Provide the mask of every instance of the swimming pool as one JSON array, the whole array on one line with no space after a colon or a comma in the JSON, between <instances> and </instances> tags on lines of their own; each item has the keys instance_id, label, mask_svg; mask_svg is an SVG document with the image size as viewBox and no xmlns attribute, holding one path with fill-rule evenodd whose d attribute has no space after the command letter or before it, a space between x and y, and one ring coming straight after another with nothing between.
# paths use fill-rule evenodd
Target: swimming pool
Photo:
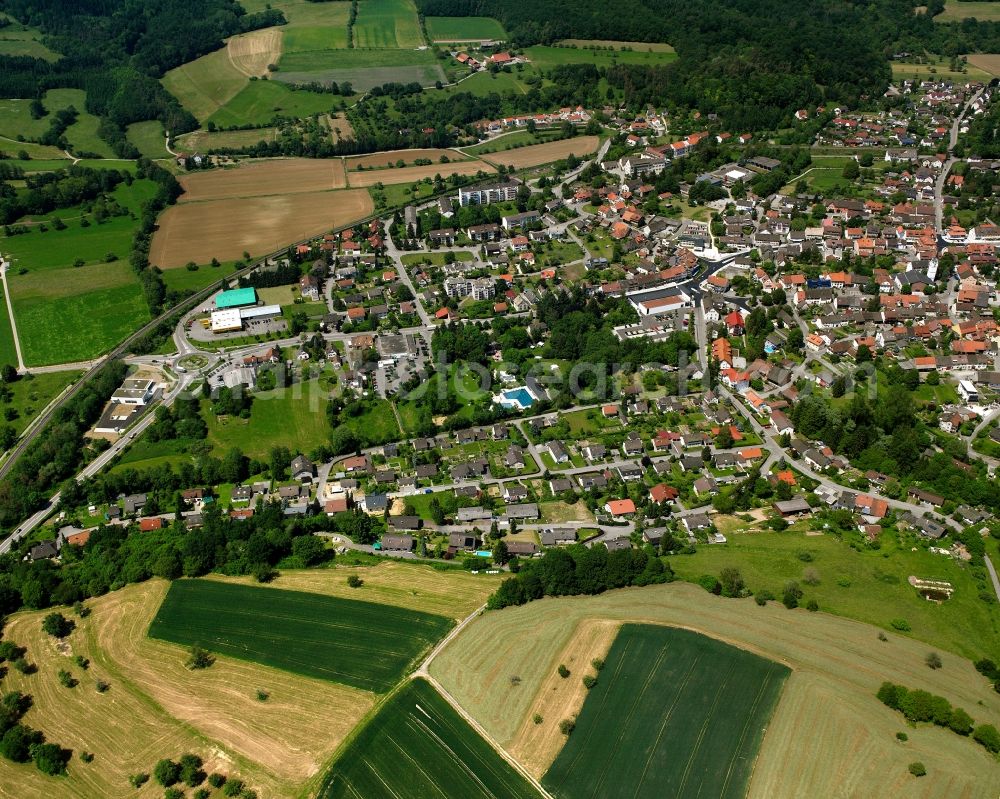
<instances>
[{"instance_id":1,"label":"swimming pool","mask_svg":"<svg viewBox=\"0 0 1000 799\"><path fill-rule=\"evenodd\" d=\"M528 408L535 402L535 398L532 394L525 386L505 390L494 400L502 406L511 408L524 409Z\"/></svg>"}]
</instances>

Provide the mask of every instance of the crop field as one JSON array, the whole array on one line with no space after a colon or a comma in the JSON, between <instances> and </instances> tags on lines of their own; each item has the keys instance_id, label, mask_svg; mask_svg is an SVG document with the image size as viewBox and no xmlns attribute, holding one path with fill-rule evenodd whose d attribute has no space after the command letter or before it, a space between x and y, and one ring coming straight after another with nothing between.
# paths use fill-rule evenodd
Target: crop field
<instances>
[{"instance_id":1,"label":"crop field","mask_svg":"<svg viewBox=\"0 0 1000 799\"><path fill-rule=\"evenodd\" d=\"M193 152L208 152L216 149L241 148L255 145L261 141L273 141L277 132L277 128L272 127L245 130L215 131L197 130L179 137L176 141L176 146Z\"/></svg>"},{"instance_id":2,"label":"crop field","mask_svg":"<svg viewBox=\"0 0 1000 799\"><path fill-rule=\"evenodd\" d=\"M651 66L669 63L677 59L677 54L672 50L667 51L611 50L597 50L580 47L561 47L538 45L526 48L525 55L534 67L544 69L564 64L579 63L592 63L598 66L610 66L614 64L635 64Z\"/></svg>"},{"instance_id":3,"label":"crop field","mask_svg":"<svg viewBox=\"0 0 1000 799\"><path fill-rule=\"evenodd\" d=\"M184 190L179 202L188 202L321 191L346 187L343 163L338 159L319 160L299 158L245 161L235 168L204 170L182 176L179 180Z\"/></svg>"},{"instance_id":4,"label":"crop field","mask_svg":"<svg viewBox=\"0 0 1000 799\"><path fill-rule=\"evenodd\" d=\"M945 22L950 21L959 21L966 18L974 18L981 21L1000 21L1000 4L988 1L982 2L966 2L962 0L946 0L944 12L934 17L935 21Z\"/></svg>"},{"instance_id":5,"label":"crop field","mask_svg":"<svg viewBox=\"0 0 1000 799\"><path fill-rule=\"evenodd\" d=\"M542 782L555 797L694 797L708 795L722 799L743 799L759 743L789 671L787 667L690 631L645 625L624 625L616 638L595 687L588 693L574 731Z\"/></svg>"},{"instance_id":6,"label":"crop field","mask_svg":"<svg viewBox=\"0 0 1000 799\"><path fill-rule=\"evenodd\" d=\"M435 17L425 18L428 34L433 42L477 42L485 40L503 40L507 38L507 34L498 20L488 17Z\"/></svg>"},{"instance_id":7,"label":"crop field","mask_svg":"<svg viewBox=\"0 0 1000 799\"><path fill-rule=\"evenodd\" d=\"M207 264L214 257L224 262L241 258L244 251L259 255L275 252L291 243L364 218L372 213L374 206L368 191L303 192L295 194L180 203L170 207L160 216L151 247L150 262L166 270L182 267L189 262Z\"/></svg>"},{"instance_id":8,"label":"crop field","mask_svg":"<svg viewBox=\"0 0 1000 799\"><path fill-rule=\"evenodd\" d=\"M501 164L518 169L550 163L567 157L572 154L581 157L594 152L598 149L601 140L596 136L580 136L573 138L540 144L491 154L487 159L493 163Z\"/></svg>"},{"instance_id":9,"label":"crop field","mask_svg":"<svg viewBox=\"0 0 1000 799\"><path fill-rule=\"evenodd\" d=\"M350 11L350 3L346 0L335 0L334 2L314 3L303 2L283 8L289 23L281 28L284 39L284 52L298 52L348 48L347 27ZM284 4L279 4L275 7L282 8ZM302 6L311 6L308 10Z\"/></svg>"},{"instance_id":10,"label":"crop field","mask_svg":"<svg viewBox=\"0 0 1000 799\"><path fill-rule=\"evenodd\" d=\"M142 155L155 159L169 158L170 156L165 147L165 139L163 125L157 119L130 124L127 129L127 139L137 147Z\"/></svg>"},{"instance_id":11,"label":"crop field","mask_svg":"<svg viewBox=\"0 0 1000 799\"><path fill-rule=\"evenodd\" d=\"M459 621L481 606L502 580L502 575L474 574L464 569L441 570L427 565L389 559L380 561L376 566L335 566L330 568L295 570L281 569L280 576L264 587L300 591L367 601L443 616ZM347 585L349 575L357 575L365 581L361 588L352 588ZM251 578L225 578L232 581L250 584Z\"/></svg>"},{"instance_id":12,"label":"crop field","mask_svg":"<svg viewBox=\"0 0 1000 799\"><path fill-rule=\"evenodd\" d=\"M430 50L398 49L344 49L340 50L319 50L304 52L286 52L282 59L279 72L273 73L272 80L293 84L317 82L325 83L334 82L351 84L355 92L367 90L374 86L393 81L406 82L416 81L424 85L432 85L439 80L444 81L445 77L440 65Z\"/></svg>"},{"instance_id":13,"label":"crop field","mask_svg":"<svg viewBox=\"0 0 1000 799\"><path fill-rule=\"evenodd\" d=\"M11 669L4 682L4 691L20 690L33 695L34 703L24 722L46 734L47 738L75 751L67 778L44 777L37 769L0 759L0 795L3 799L93 797L160 796L163 791L150 785L138 792L128 784L129 774L150 773L157 760L191 751L205 759L205 769L239 777L264 796L294 796L303 782L316 774L375 701L371 694L324 681L313 680L239 660L220 658L209 670L195 671L185 668L186 652L177 646L145 637L145 632L170 584L158 579L130 586L87 602L92 615L75 619L77 628L61 647L41 630L41 620L48 611L21 613L9 618L4 637L28 648L28 660L38 666L38 672L25 676ZM71 690L61 686L56 678L59 669L69 670L81 683ZM93 690L96 679L108 682L111 688L102 695ZM91 660L86 672L72 662L76 654ZM78 757L83 750L94 754L94 763L85 765ZM257 688L269 692L268 702L256 699Z\"/></svg>"},{"instance_id":14,"label":"crop field","mask_svg":"<svg viewBox=\"0 0 1000 799\"><path fill-rule=\"evenodd\" d=\"M614 50L631 50L639 52L666 53L676 52L671 45L665 43L628 41L571 39L560 40L559 44L569 47L586 48L610 48Z\"/></svg>"},{"instance_id":15,"label":"crop field","mask_svg":"<svg viewBox=\"0 0 1000 799\"><path fill-rule=\"evenodd\" d=\"M982 71L993 77L1000 76L1000 54L993 53L989 54L969 54L967 58L970 66Z\"/></svg>"},{"instance_id":16,"label":"crop field","mask_svg":"<svg viewBox=\"0 0 1000 799\"><path fill-rule=\"evenodd\" d=\"M485 97L492 93L501 94L509 92L519 92L526 95L531 88L520 77L521 73L514 72L510 73L502 72L493 73L486 71L480 71L462 79L456 84L444 87L443 91L449 93L469 93L478 97Z\"/></svg>"},{"instance_id":17,"label":"crop field","mask_svg":"<svg viewBox=\"0 0 1000 799\"><path fill-rule=\"evenodd\" d=\"M398 161L402 160L405 165L412 165L416 159L428 159L437 164L443 156L452 161L460 161L467 160L467 156L460 152L449 149L410 149L384 152L345 158L344 160L347 170L352 171L360 169L376 169L388 167L395 167Z\"/></svg>"},{"instance_id":18,"label":"crop field","mask_svg":"<svg viewBox=\"0 0 1000 799\"><path fill-rule=\"evenodd\" d=\"M521 130L505 134L490 140L468 147L462 148L462 152L472 155L477 155L481 156L486 154L545 143L553 136L558 134L558 131L539 131L532 133L526 130Z\"/></svg>"},{"instance_id":19,"label":"crop field","mask_svg":"<svg viewBox=\"0 0 1000 799\"><path fill-rule=\"evenodd\" d=\"M149 629L149 636L185 645L198 644L218 654L255 662L304 676L335 682L369 691L384 692L392 688L421 655L446 633L453 622L443 617L374 603L304 592L262 588L210 580L186 580L174 582Z\"/></svg>"},{"instance_id":20,"label":"crop field","mask_svg":"<svg viewBox=\"0 0 1000 799\"><path fill-rule=\"evenodd\" d=\"M422 799L434 796L467 799L534 799L539 796L534 787L484 741L426 680L418 679L408 683L386 703L366 725L331 767L319 792L321 799L358 799L362 797L392 797L396 799Z\"/></svg>"},{"instance_id":21,"label":"crop field","mask_svg":"<svg viewBox=\"0 0 1000 799\"><path fill-rule=\"evenodd\" d=\"M279 62L282 50L282 30L278 28L267 28L232 37L227 42L226 48L229 59L236 70L248 77L260 77L268 74L268 66Z\"/></svg>"},{"instance_id":22,"label":"crop field","mask_svg":"<svg viewBox=\"0 0 1000 799\"><path fill-rule=\"evenodd\" d=\"M436 163L431 165L389 169L369 170L361 172L351 172L348 176L351 187L366 187L381 183L388 185L395 184L410 183L439 175L446 177L454 174L461 175L474 175L480 172L489 173L495 172L495 168L489 164L478 160L444 164Z\"/></svg>"},{"instance_id":23,"label":"crop field","mask_svg":"<svg viewBox=\"0 0 1000 799\"><path fill-rule=\"evenodd\" d=\"M216 109L207 120L221 127L240 127L245 125L264 126L271 124L276 117L301 118L330 111L335 102L331 95L307 90L295 90L276 80L263 80L249 81L234 97Z\"/></svg>"},{"instance_id":24,"label":"crop field","mask_svg":"<svg viewBox=\"0 0 1000 799\"><path fill-rule=\"evenodd\" d=\"M891 632L880 642L877 628L822 612L790 611L774 601L760 608L751 600L721 599L689 583L612 591L597 597L547 599L482 615L471 622L433 661L429 672L508 752L523 752L521 736L545 701L543 687L588 622L601 621L670 625L700 633L788 666L793 670L763 741L748 792L755 799L796 799L803 796L834 796L850 785L852 796L988 796L1000 792L1000 773L990 755L974 743L941 728L908 729L910 740L903 746L893 736L904 724L899 714L884 707L874 696L883 679L931 691L966 709L980 723L1000 723L1000 698L965 658L943 651L944 668L934 671L924 664L929 645ZM916 759L926 764L929 776L914 784L906 769ZM571 667L573 681L587 672ZM522 678L516 687L509 683L511 673Z\"/></svg>"},{"instance_id":25,"label":"crop field","mask_svg":"<svg viewBox=\"0 0 1000 799\"><path fill-rule=\"evenodd\" d=\"M412 0L363 0L359 4L358 15L353 31L355 48L413 49L425 45L418 21L416 8Z\"/></svg>"}]
</instances>

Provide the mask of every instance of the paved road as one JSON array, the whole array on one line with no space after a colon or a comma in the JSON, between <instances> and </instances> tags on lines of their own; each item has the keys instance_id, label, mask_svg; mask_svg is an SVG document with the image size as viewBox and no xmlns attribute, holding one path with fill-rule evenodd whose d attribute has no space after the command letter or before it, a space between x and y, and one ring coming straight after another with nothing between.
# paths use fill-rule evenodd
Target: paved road
<instances>
[{"instance_id":1,"label":"paved road","mask_svg":"<svg viewBox=\"0 0 1000 799\"><path fill-rule=\"evenodd\" d=\"M984 554L985 563L991 579L996 594L999 600L1000 598L1000 580L988 554Z\"/></svg>"},{"instance_id":2,"label":"paved road","mask_svg":"<svg viewBox=\"0 0 1000 799\"><path fill-rule=\"evenodd\" d=\"M9 289L7 278L7 272L11 264L0 256L0 279L2 283L8 315L12 331L17 360L17 369L19 373L25 373L26 369L24 364L16 321L12 305L11 293Z\"/></svg>"},{"instance_id":3,"label":"paved road","mask_svg":"<svg viewBox=\"0 0 1000 799\"><path fill-rule=\"evenodd\" d=\"M949 172L957 160L951 154L957 144L960 125L974 102L979 99L983 90L980 90L968 101L951 126L948 149L949 158L942 166L935 184L934 210L935 214L935 228L940 236L943 229L943 207L944 187Z\"/></svg>"}]
</instances>

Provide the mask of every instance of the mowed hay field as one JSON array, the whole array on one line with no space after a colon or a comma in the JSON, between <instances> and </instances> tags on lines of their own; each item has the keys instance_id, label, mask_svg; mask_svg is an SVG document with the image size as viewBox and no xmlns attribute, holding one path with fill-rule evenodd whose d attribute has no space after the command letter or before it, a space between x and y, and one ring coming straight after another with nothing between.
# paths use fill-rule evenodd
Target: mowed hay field
<instances>
[{"instance_id":1,"label":"mowed hay field","mask_svg":"<svg viewBox=\"0 0 1000 799\"><path fill-rule=\"evenodd\" d=\"M345 158L344 160L347 170L352 171L360 169L376 169L388 167L394 167L400 159L407 165L412 165L416 159L429 159L436 164L440 162L441 157L446 157L452 161L464 161L470 158L466 155L458 151L449 149L410 149L408 150L399 150ZM444 168L448 164L442 164Z\"/></svg>"},{"instance_id":2,"label":"mowed hay field","mask_svg":"<svg viewBox=\"0 0 1000 799\"><path fill-rule=\"evenodd\" d=\"M669 625L693 630L781 663L792 669L760 750L747 795L756 799L799 799L804 796L883 797L994 797L1000 789L1000 772L995 759L976 743L940 728L907 729L909 742L895 741L894 732L907 728L901 715L883 706L874 695L883 680L931 691L966 709L978 723L1000 724L1000 697L966 659L943 652L944 668L934 671L923 663L930 646L895 634L880 642L877 628L820 612L789 611L776 602L760 608L751 600L732 600L714 596L691 584L677 584L616 590L597 597L544 599L523 606L485 614L471 622L434 660L429 671L507 751L522 751L519 736L543 700L541 690L585 621L598 620ZM910 762L923 761L929 774L916 782L906 771ZM512 673L522 679L517 687L509 684Z\"/></svg>"},{"instance_id":3,"label":"mowed hay field","mask_svg":"<svg viewBox=\"0 0 1000 799\"><path fill-rule=\"evenodd\" d=\"M464 162L443 164L437 163L429 165L399 168L367 170L362 172L352 172L347 176L351 187L366 187L381 183L386 185L410 183L439 175L445 178L451 175L474 175L480 172L492 173L496 171L493 166L483 161L474 160Z\"/></svg>"},{"instance_id":4,"label":"mowed hay field","mask_svg":"<svg viewBox=\"0 0 1000 799\"><path fill-rule=\"evenodd\" d=\"M502 40L506 38L506 33L499 21L489 17L427 17L425 21L428 34L433 42L466 42L488 40Z\"/></svg>"},{"instance_id":5,"label":"mowed hay field","mask_svg":"<svg viewBox=\"0 0 1000 799\"><path fill-rule=\"evenodd\" d=\"M270 142L275 139L278 130L275 126L255 129L226 131L213 131L199 130L179 136L173 146L192 152L210 152L217 149L252 147L262 141Z\"/></svg>"},{"instance_id":6,"label":"mowed hay field","mask_svg":"<svg viewBox=\"0 0 1000 799\"><path fill-rule=\"evenodd\" d=\"M346 184L343 163L338 159L319 160L299 158L244 162L235 168L196 171L180 177L179 181L184 190L179 202L185 202L287 194L344 188Z\"/></svg>"},{"instance_id":7,"label":"mowed hay field","mask_svg":"<svg viewBox=\"0 0 1000 799\"><path fill-rule=\"evenodd\" d=\"M165 88L189 111L202 123L238 94L248 84L248 77L233 64L227 46L167 72L161 81Z\"/></svg>"},{"instance_id":8,"label":"mowed hay field","mask_svg":"<svg viewBox=\"0 0 1000 799\"><path fill-rule=\"evenodd\" d=\"M1000 76L1000 54L993 53L991 54L969 54L967 58L969 65L973 66L991 76L995 77Z\"/></svg>"},{"instance_id":9,"label":"mowed hay field","mask_svg":"<svg viewBox=\"0 0 1000 799\"><path fill-rule=\"evenodd\" d=\"M429 796L447 799L534 799L540 795L529 782L497 753L437 692L429 682L419 678L408 683L388 701L366 725L332 766L319 792L321 799L374 799L379 796L400 799L424 799Z\"/></svg>"},{"instance_id":10,"label":"mowed hay field","mask_svg":"<svg viewBox=\"0 0 1000 799\"><path fill-rule=\"evenodd\" d=\"M594 152L598 149L601 140L596 136L580 136L572 138L523 147L515 149L491 153L486 157L488 161L494 164L517 168L525 168L549 163L563 159L572 154L581 157Z\"/></svg>"},{"instance_id":11,"label":"mowed hay field","mask_svg":"<svg viewBox=\"0 0 1000 799\"><path fill-rule=\"evenodd\" d=\"M87 602L93 613L85 619L74 618L77 628L62 646L41 631L41 620L48 611L17 614L9 619L4 637L28 648L28 660L39 667L36 674L25 676L12 669L4 680L4 691L20 690L33 696L34 703L24 722L44 732L49 739L75 751L66 778L46 778L34 767L0 759L0 797L15 799L34 797L105 799L109 797L161 797L164 790L152 782L138 792L128 784L128 775L151 771L157 760L191 751L205 759L205 769L240 777L263 797L293 797L302 783L318 772L349 732L374 704L373 694L220 656L211 668L195 672L185 668L186 649L145 637L145 631L168 589L166 581L150 580ZM73 689L62 687L56 676L64 668L81 682ZM72 662L78 653L91 661L86 672ZM99 695L93 686L98 678L110 684L108 692ZM83 750L94 754L93 762L85 765L77 757ZM257 688L270 693L266 703L256 700Z\"/></svg>"},{"instance_id":12,"label":"mowed hay field","mask_svg":"<svg viewBox=\"0 0 1000 799\"><path fill-rule=\"evenodd\" d=\"M312 677L371 691L389 691L417 659L447 632L453 623L449 619L408 609L308 592L261 588L212 580L182 580L173 583L149 630L149 636L185 645L199 644L212 651Z\"/></svg>"},{"instance_id":13,"label":"mowed hay field","mask_svg":"<svg viewBox=\"0 0 1000 799\"><path fill-rule=\"evenodd\" d=\"M650 625L623 625L594 687L590 690L573 732L541 783L555 796L570 799L602 799L616 797L716 797L720 799L743 799L761 738L790 669L785 666L688 630Z\"/></svg>"},{"instance_id":14,"label":"mowed hay field","mask_svg":"<svg viewBox=\"0 0 1000 799\"><path fill-rule=\"evenodd\" d=\"M385 560L374 566L337 566L325 569L283 570L273 582L261 587L301 591L379 603L447 617L459 621L483 605L488 597L499 585L503 575L473 574L465 570L440 570L427 566L391 560ZM350 588L346 581L352 574L359 577L365 582L361 588ZM224 581L251 584L252 578L220 578Z\"/></svg>"},{"instance_id":15,"label":"mowed hay field","mask_svg":"<svg viewBox=\"0 0 1000 799\"><path fill-rule=\"evenodd\" d=\"M267 28L232 37L227 42L226 48L229 59L235 68L247 77L260 77L268 74L268 65L278 63L282 50L282 31L278 28Z\"/></svg>"},{"instance_id":16,"label":"mowed hay field","mask_svg":"<svg viewBox=\"0 0 1000 799\"><path fill-rule=\"evenodd\" d=\"M944 12L934 17L935 21L945 22L950 21L959 21L966 18L974 18L981 21L1000 21L1000 3L986 1L981 2L958 0L946 0Z\"/></svg>"}]
</instances>

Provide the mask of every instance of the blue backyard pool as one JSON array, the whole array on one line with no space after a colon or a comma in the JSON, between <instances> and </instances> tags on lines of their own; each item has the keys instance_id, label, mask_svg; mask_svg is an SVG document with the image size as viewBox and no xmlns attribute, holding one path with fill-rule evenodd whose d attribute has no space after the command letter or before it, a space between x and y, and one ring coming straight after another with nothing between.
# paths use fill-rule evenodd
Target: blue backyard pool
<instances>
[{"instance_id":1,"label":"blue backyard pool","mask_svg":"<svg viewBox=\"0 0 1000 799\"><path fill-rule=\"evenodd\" d=\"M528 408L535 402L535 398L527 388L522 386L503 391L495 400L501 405L505 407L512 407L520 409L524 409Z\"/></svg>"}]
</instances>

